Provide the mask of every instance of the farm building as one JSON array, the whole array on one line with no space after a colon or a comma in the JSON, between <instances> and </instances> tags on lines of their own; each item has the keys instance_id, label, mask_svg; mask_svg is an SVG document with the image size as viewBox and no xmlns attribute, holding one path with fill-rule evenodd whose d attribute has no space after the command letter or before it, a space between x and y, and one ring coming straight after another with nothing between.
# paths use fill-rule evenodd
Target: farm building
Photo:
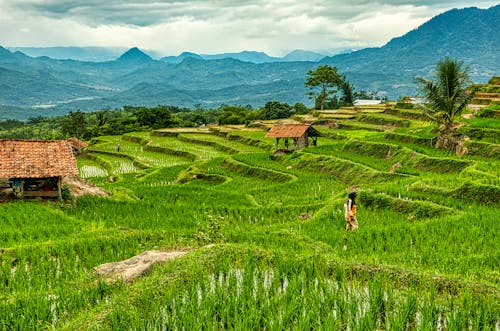
<instances>
[{"instance_id":1,"label":"farm building","mask_svg":"<svg viewBox=\"0 0 500 331\"><path fill-rule=\"evenodd\" d=\"M309 137L311 137L313 146L317 145L317 137L321 136L321 134L309 124L276 124L269 130L265 137L268 138L275 138L276 140L275 148L277 152L279 148L280 139L283 139L285 148L285 150L290 150L289 139L292 139L293 149L299 149L304 148L309 146Z\"/></svg>"},{"instance_id":2,"label":"farm building","mask_svg":"<svg viewBox=\"0 0 500 331\"><path fill-rule=\"evenodd\" d=\"M375 100L357 99L359 100L355 100L353 104L355 107L362 106L378 105L382 103L382 101L380 100Z\"/></svg>"},{"instance_id":3,"label":"farm building","mask_svg":"<svg viewBox=\"0 0 500 331\"><path fill-rule=\"evenodd\" d=\"M73 154L71 145L67 140L51 141L7 140L0 140L0 184L4 193L11 193L18 197L57 197L61 198L61 181L63 176L78 174L76 160Z\"/></svg>"}]
</instances>

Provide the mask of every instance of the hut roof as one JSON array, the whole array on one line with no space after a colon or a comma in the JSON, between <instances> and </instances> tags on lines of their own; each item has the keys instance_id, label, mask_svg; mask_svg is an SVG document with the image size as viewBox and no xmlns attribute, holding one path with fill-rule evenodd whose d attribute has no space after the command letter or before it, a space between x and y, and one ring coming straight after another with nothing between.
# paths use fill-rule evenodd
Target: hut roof
<instances>
[{"instance_id":1,"label":"hut roof","mask_svg":"<svg viewBox=\"0 0 500 331\"><path fill-rule=\"evenodd\" d=\"M19 140L0 140L0 178L36 178L53 177L69 175L77 175L78 171L75 158L74 158L70 143L64 140L41 141Z\"/></svg>"},{"instance_id":2,"label":"hut roof","mask_svg":"<svg viewBox=\"0 0 500 331\"><path fill-rule=\"evenodd\" d=\"M310 136L319 136L321 135L318 131L308 124L277 124L272 127L267 133L265 137L268 138L294 138L303 136L307 131Z\"/></svg>"},{"instance_id":3,"label":"hut roof","mask_svg":"<svg viewBox=\"0 0 500 331\"><path fill-rule=\"evenodd\" d=\"M74 149L80 149L88 147L88 144L85 142L75 137L72 137L66 140L71 144Z\"/></svg>"}]
</instances>

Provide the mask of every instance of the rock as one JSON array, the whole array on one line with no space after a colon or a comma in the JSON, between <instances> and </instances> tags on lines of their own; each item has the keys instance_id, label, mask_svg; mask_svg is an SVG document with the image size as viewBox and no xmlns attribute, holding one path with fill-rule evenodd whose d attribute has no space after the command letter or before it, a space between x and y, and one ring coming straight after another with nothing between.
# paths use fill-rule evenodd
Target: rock
<instances>
[{"instance_id":1,"label":"rock","mask_svg":"<svg viewBox=\"0 0 500 331\"><path fill-rule=\"evenodd\" d=\"M394 173L397 169L402 168L402 166L399 162L394 164L393 164L390 169L389 171L390 173Z\"/></svg>"},{"instance_id":2,"label":"rock","mask_svg":"<svg viewBox=\"0 0 500 331\"><path fill-rule=\"evenodd\" d=\"M303 213L299 215L299 219L303 220L310 219L312 216L308 213Z\"/></svg>"},{"instance_id":3,"label":"rock","mask_svg":"<svg viewBox=\"0 0 500 331\"><path fill-rule=\"evenodd\" d=\"M329 129L339 129L339 126L337 122L329 122L328 125Z\"/></svg>"},{"instance_id":4,"label":"rock","mask_svg":"<svg viewBox=\"0 0 500 331\"><path fill-rule=\"evenodd\" d=\"M150 250L123 261L106 263L94 268L95 272L99 275L103 276L106 282L113 283L119 280L122 280L127 283L131 283L137 278L151 271L154 264L162 263L169 260L185 255L188 251L166 251Z\"/></svg>"},{"instance_id":5,"label":"rock","mask_svg":"<svg viewBox=\"0 0 500 331\"><path fill-rule=\"evenodd\" d=\"M76 176L64 176L62 181L63 186L68 185L74 197L79 197L83 195L88 195L107 196L109 195L106 191L99 187Z\"/></svg>"},{"instance_id":6,"label":"rock","mask_svg":"<svg viewBox=\"0 0 500 331\"><path fill-rule=\"evenodd\" d=\"M451 151L455 151L457 156L461 156L467 154L468 154L468 150L465 144L470 138L466 136L460 135L442 135L437 138L435 148Z\"/></svg>"}]
</instances>

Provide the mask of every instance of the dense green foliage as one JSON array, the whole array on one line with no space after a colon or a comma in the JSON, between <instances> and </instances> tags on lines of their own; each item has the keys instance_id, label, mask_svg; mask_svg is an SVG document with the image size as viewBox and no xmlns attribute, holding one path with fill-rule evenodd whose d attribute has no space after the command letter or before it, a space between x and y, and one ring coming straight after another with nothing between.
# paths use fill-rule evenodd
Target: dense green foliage
<instances>
[{"instance_id":1,"label":"dense green foliage","mask_svg":"<svg viewBox=\"0 0 500 331\"><path fill-rule=\"evenodd\" d=\"M248 106L232 106L226 105L216 109L192 109L166 105L161 105L154 107L138 107L126 106L121 110L103 110L87 113L79 111L71 112L67 115L53 118L41 117L30 118L26 121L10 120L0 121L0 138L41 139L60 139L74 136L80 138L88 139L104 135L116 135L141 130L175 127L184 127L203 126L209 123L228 124L247 124L254 120L265 120L287 118L293 115L306 113L310 110L302 103L297 103L292 106L278 101L269 101L260 109L255 110Z\"/></svg>"},{"instance_id":2,"label":"dense green foliage","mask_svg":"<svg viewBox=\"0 0 500 331\"><path fill-rule=\"evenodd\" d=\"M14 201L0 204L0 329L92 329L130 330L221 329L427 330L496 329L500 322L498 201L500 197L499 160L493 153L498 146L479 134L469 141L470 153L461 157L432 147L433 127L395 110L390 115L365 113L387 121L382 123L365 123L366 116L354 117L348 130L315 126L322 133L317 146L284 155L273 155L273 140L264 138L265 131L229 127L172 129L103 136L94 139L78 162L81 176L108 190L110 197L84 196L69 204ZM100 264L129 258L149 249L187 250L189 254L155 267L151 273L130 284L108 283L92 270ZM348 191L354 187L359 191L358 212L360 227L356 233L346 232L342 207ZM96 127L114 124L114 112L88 117ZM494 133L498 119L483 118ZM386 125L398 116L407 126ZM128 108L121 114L135 119L134 109ZM43 126L45 119L32 119ZM471 119L468 128L473 130L475 122ZM170 112L180 118L183 112Z\"/></svg>"},{"instance_id":3,"label":"dense green foliage","mask_svg":"<svg viewBox=\"0 0 500 331\"><path fill-rule=\"evenodd\" d=\"M345 75L340 74L337 68L329 65L321 65L314 69L308 70L305 84L304 85L310 89L308 93L309 98L315 100L315 108L322 110L326 108L338 108L338 106L348 106L352 105L354 97L353 94L354 87L347 81ZM340 99L336 94L341 90Z\"/></svg>"},{"instance_id":4,"label":"dense green foliage","mask_svg":"<svg viewBox=\"0 0 500 331\"><path fill-rule=\"evenodd\" d=\"M423 78L418 78L425 100L424 104L420 106L433 121L451 126L466 108L473 95L466 90L470 82L468 68L463 68L463 63L447 57L437 63L435 75L437 79L434 81Z\"/></svg>"}]
</instances>

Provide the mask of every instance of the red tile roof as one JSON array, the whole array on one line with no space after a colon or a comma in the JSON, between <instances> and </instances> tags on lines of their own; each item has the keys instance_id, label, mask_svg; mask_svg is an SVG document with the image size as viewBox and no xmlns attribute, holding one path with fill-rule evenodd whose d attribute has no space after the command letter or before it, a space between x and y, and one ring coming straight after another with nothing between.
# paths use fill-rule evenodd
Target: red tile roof
<instances>
[{"instance_id":1,"label":"red tile roof","mask_svg":"<svg viewBox=\"0 0 500 331\"><path fill-rule=\"evenodd\" d=\"M297 138L302 136L309 130L311 135L319 135L319 132L314 129L308 124L277 124L272 127L268 132L265 137L268 138Z\"/></svg>"},{"instance_id":2,"label":"red tile roof","mask_svg":"<svg viewBox=\"0 0 500 331\"><path fill-rule=\"evenodd\" d=\"M78 174L76 160L73 155L70 143L64 140L40 141L18 140L0 140L0 178L8 179L13 178L36 178L53 177Z\"/></svg>"},{"instance_id":3,"label":"red tile roof","mask_svg":"<svg viewBox=\"0 0 500 331\"><path fill-rule=\"evenodd\" d=\"M72 147L76 150L81 149L88 147L88 144L85 142L76 138L77 137L72 137L66 140L70 143L71 143Z\"/></svg>"}]
</instances>

